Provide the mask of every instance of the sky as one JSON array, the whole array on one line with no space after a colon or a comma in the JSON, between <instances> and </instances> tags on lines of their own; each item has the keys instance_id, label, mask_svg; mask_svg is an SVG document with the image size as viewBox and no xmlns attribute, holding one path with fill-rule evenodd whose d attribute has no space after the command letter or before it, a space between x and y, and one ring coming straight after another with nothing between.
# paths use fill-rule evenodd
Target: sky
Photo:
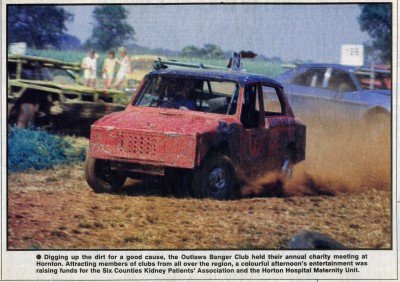
<instances>
[{"instance_id":1,"label":"sky","mask_svg":"<svg viewBox=\"0 0 400 282\"><path fill-rule=\"evenodd\" d=\"M193 45L200 48L209 43L218 45L224 50L250 50L268 57L279 57L286 61L299 59L317 62L327 62L338 63L340 59L341 44L362 44L371 39L366 32L361 32L357 18L361 12L357 4L305 4L301 5L285 4L211 4L194 5L186 4L184 5L124 5L129 13L127 22L136 30L135 43L141 46L152 48L162 48L180 51L186 46ZM95 6L84 5L62 6L75 15L74 22L67 24L68 33L77 37L83 42L91 35L93 24L92 13Z\"/></svg>"}]
</instances>

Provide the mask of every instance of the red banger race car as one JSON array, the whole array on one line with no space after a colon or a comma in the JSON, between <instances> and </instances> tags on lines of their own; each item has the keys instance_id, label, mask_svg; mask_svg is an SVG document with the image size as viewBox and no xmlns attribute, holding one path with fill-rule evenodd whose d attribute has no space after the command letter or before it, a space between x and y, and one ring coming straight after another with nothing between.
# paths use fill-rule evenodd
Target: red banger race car
<instances>
[{"instance_id":1,"label":"red banger race car","mask_svg":"<svg viewBox=\"0 0 400 282\"><path fill-rule=\"evenodd\" d=\"M289 172L292 165L305 159L305 145L306 127L294 115L281 85L277 82L264 76L244 72L203 69L162 69L150 72L144 79L124 111L114 113L98 120L91 127L89 150L85 166L85 177L88 183L95 192L116 192L122 187L128 177L143 179L156 179L155 183L162 183L164 190L169 185L181 193L199 198L208 197L218 199L229 199L238 194L238 176L252 177L269 171L285 169Z\"/></svg>"}]
</instances>

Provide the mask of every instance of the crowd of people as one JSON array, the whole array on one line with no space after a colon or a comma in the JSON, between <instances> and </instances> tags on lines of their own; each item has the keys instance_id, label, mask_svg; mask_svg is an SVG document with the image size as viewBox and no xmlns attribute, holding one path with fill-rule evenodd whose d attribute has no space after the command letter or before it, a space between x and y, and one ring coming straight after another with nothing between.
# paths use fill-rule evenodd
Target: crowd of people
<instances>
[{"instance_id":1,"label":"crowd of people","mask_svg":"<svg viewBox=\"0 0 400 282\"><path fill-rule=\"evenodd\" d=\"M119 90L120 86L124 80L126 75L132 72L131 63L127 50L123 46L118 49L119 56L120 54L120 59L116 58L114 50L109 50L107 53L107 57L104 62L101 72L104 80L104 84L106 89L111 89L112 87L117 90ZM96 88L97 72L97 61L100 55L96 54L95 49L89 49L87 56L83 58L81 66L83 70L83 74L86 86ZM119 65L119 69L115 76L116 67L117 63Z\"/></svg>"},{"instance_id":2,"label":"crowd of people","mask_svg":"<svg viewBox=\"0 0 400 282\"><path fill-rule=\"evenodd\" d=\"M109 50L103 64L101 71L104 82L104 86L107 90L112 88L119 90L120 86L124 81L126 75L132 72L131 61L128 55L126 48L120 47L118 51L120 58L116 58L114 50ZM167 108L176 108L188 110L195 110L196 106L196 102L188 97L188 94L185 88L185 82L176 79L170 81L168 89L167 98L160 106ZM99 56L94 49L89 49L86 57L83 58L81 66L86 86L96 88L97 72L97 63ZM118 64L120 68L116 68Z\"/></svg>"}]
</instances>

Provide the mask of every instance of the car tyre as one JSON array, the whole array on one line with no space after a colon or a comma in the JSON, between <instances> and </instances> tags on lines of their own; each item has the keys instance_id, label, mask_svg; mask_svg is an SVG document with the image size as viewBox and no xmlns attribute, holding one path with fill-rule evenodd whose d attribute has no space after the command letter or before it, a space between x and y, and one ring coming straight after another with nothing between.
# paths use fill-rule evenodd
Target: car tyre
<instances>
[{"instance_id":1,"label":"car tyre","mask_svg":"<svg viewBox=\"0 0 400 282\"><path fill-rule=\"evenodd\" d=\"M195 170L193 178L192 187L193 195L198 198L213 198L219 200L230 199L234 197L235 179L235 169L233 164L229 157L219 154L211 154L204 159L201 166Z\"/></svg>"},{"instance_id":2,"label":"car tyre","mask_svg":"<svg viewBox=\"0 0 400 282\"><path fill-rule=\"evenodd\" d=\"M108 161L94 158L87 156L85 163L85 178L90 187L97 193L110 193L117 192L121 189L125 182L127 178L126 176L118 174L118 172L111 170L110 166Z\"/></svg>"}]
</instances>

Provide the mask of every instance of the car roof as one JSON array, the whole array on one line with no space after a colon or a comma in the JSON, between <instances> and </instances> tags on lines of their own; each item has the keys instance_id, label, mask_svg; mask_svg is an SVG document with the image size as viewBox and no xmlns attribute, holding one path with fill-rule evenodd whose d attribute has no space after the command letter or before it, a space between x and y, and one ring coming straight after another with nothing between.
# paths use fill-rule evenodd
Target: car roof
<instances>
[{"instance_id":1,"label":"car roof","mask_svg":"<svg viewBox=\"0 0 400 282\"><path fill-rule=\"evenodd\" d=\"M280 83L272 79L262 75L239 71L223 70L206 69L186 68L170 68L164 69L151 71L148 75L163 75L170 76L189 77L214 80L221 81L233 81L238 83L242 85L248 83L254 83L258 82L270 84L274 84L281 87L283 86Z\"/></svg>"},{"instance_id":2,"label":"car roof","mask_svg":"<svg viewBox=\"0 0 400 282\"><path fill-rule=\"evenodd\" d=\"M356 66L346 65L331 63L310 63L306 64L301 64L296 67L318 68L335 68L344 70L349 71L362 71L360 70L369 71L373 71L371 70L386 72L384 71L390 72L390 69L386 67L382 66Z\"/></svg>"},{"instance_id":3,"label":"car roof","mask_svg":"<svg viewBox=\"0 0 400 282\"><path fill-rule=\"evenodd\" d=\"M353 70L360 68L355 66L345 65L330 63L317 63L313 64L309 63L311 64L301 64L297 66L300 67L305 67L322 68L336 68L346 70L348 71Z\"/></svg>"}]
</instances>

